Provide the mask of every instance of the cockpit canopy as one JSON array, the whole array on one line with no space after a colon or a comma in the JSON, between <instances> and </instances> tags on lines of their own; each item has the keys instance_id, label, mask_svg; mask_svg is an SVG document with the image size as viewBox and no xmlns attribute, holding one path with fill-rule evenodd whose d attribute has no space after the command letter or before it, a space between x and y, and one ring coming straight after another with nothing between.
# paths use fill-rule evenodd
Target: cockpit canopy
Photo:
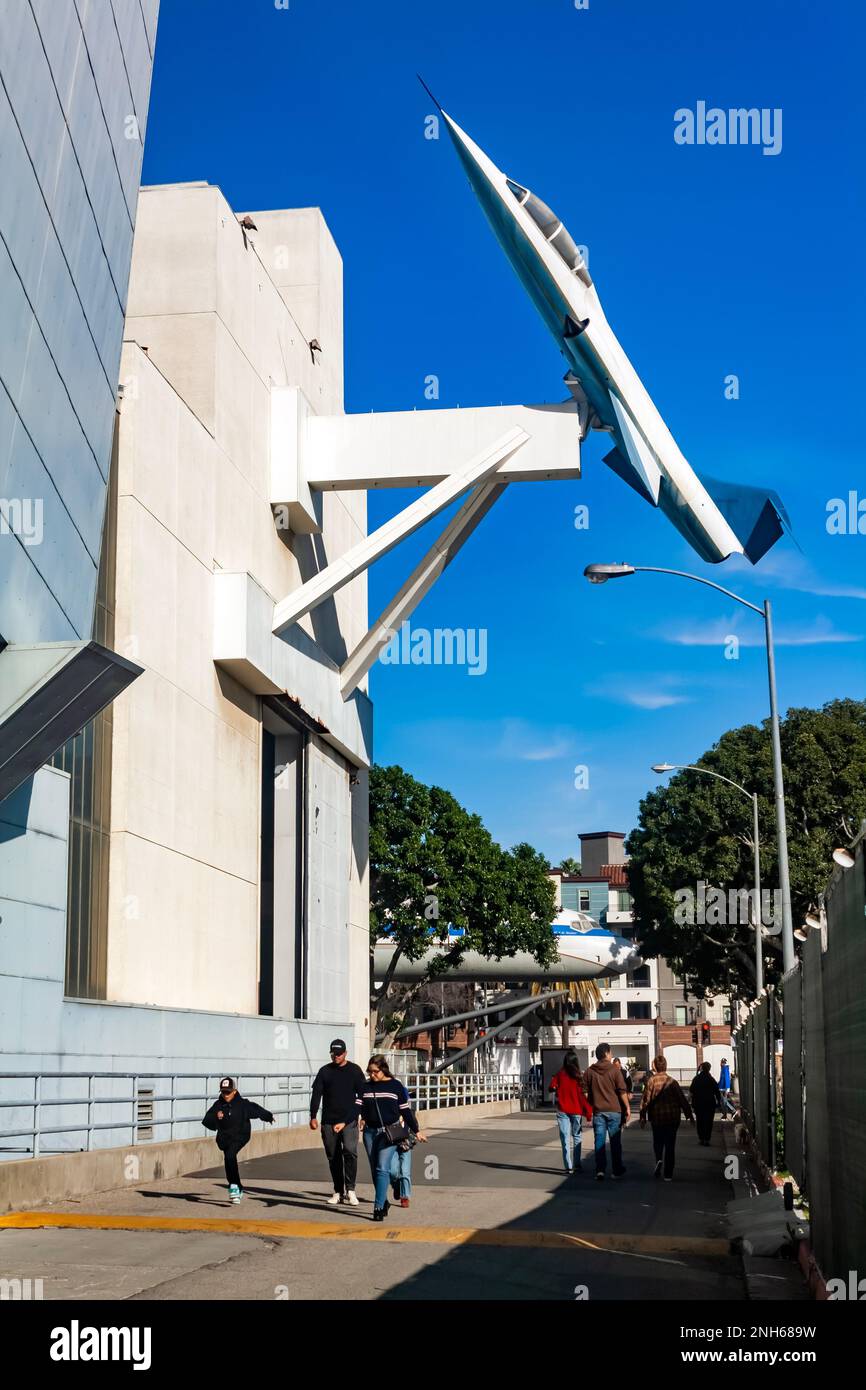
<instances>
[{"instance_id":1,"label":"cockpit canopy","mask_svg":"<svg viewBox=\"0 0 866 1390\"><path fill-rule=\"evenodd\" d=\"M556 214L541 200L524 187L507 178L507 186L519 203L530 215L546 239L554 248L572 272L577 275L587 287L592 286L592 281L580 250Z\"/></svg>"}]
</instances>

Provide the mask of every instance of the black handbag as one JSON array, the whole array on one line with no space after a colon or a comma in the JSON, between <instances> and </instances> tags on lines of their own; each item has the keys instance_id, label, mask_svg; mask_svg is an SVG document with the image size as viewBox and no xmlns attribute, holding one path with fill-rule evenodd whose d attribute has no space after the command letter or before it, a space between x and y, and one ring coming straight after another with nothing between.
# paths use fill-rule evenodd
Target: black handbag
<instances>
[{"instance_id":1,"label":"black handbag","mask_svg":"<svg viewBox=\"0 0 866 1390\"><path fill-rule=\"evenodd\" d=\"M380 1127L384 1132L387 1144L396 1145L404 1150L412 1146L405 1142L410 1133L402 1118L388 1126L384 1124L379 1106L378 1099L374 1096L376 1108L380 1123Z\"/></svg>"}]
</instances>

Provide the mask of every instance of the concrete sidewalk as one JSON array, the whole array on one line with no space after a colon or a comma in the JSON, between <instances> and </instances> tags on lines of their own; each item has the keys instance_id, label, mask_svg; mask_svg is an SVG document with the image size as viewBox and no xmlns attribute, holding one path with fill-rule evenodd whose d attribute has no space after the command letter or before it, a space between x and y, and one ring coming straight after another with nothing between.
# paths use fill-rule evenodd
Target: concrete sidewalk
<instances>
[{"instance_id":1,"label":"concrete sidewalk","mask_svg":"<svg viewBox=\"0 0 866 1390\"><path fill-rule=\"evenodd\" d=\"M393 1208L385 1223L372 1223L372 1195L365 1155L360 1155L359 1209L323 1205L331 1189L324 1153L314 1150L272 1155L240 1164L247 1196L239 1207L228 1203L221 1166L182 1179L135 1185L82 1202L58 1204L41 1212L13 1214L0 1220L0 1277L42 1278L45 1298L243 1299L594 1299L739 1300L746 1297L740 1264L729 1252L722 1213L733 1191L724 1176L722 1126L718 1120L711 1148L699 1147L693 1126L681 1126L674 1183L654 1181L650 1132L631 1122L623 1142L627 1174L620 1182L594 1180L590 1133L584 1133L583 1175L566 1179L553 1114L536 1112L473 1122L456 1130L438 1132L414 1151L414 1190L410 1209Z\"/></svg>"}]
</instances>

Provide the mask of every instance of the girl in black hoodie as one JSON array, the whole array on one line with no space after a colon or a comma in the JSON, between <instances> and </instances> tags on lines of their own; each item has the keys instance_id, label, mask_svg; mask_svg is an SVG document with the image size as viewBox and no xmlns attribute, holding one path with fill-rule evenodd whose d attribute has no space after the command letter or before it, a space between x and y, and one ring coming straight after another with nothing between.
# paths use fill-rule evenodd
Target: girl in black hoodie
<instances>
[{"instance_id":1,"label":"girl in black hoodie","mask_svg":"<svg viewBox=\"0 0 866 1390\"><path fill-rule=\"evenodd\" d=\"M238 1093L234 1080L228 1076L220 1081L220 1098L209 1108L201 1123L208 1129L216 1132L216 1142L224 1157L226 1177L229 1184L229 1195L232 1202L238 1204L244 1195L241 1187L237 1156L240 1150L249 1142L251 1135L251 1119L258 1118L269 1124L274 1124L274 1117L271 1112L244 1098Z\"/></svg>"}]
</instances>

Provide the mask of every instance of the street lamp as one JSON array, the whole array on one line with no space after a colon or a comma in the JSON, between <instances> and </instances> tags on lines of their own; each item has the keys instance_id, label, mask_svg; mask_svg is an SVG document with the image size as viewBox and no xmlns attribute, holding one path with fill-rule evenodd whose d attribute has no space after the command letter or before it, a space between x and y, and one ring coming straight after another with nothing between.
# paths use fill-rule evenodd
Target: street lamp
<instances>
[{"instance_id":1,"label":"street lamp","mask_svg":"<svg viewBox=\"0 0 866 1390\"><path fill-rule=\"evenodd\" d=\"M634 566L621 562L613 564L589 564L584 570L584 575L591 583L602 584L609 580L646 572L665 574L698 582L714 589L761 616L764 621L768 671L777 837L777 846L782 914L783 973L787 974L796 964L793 933L783 773L777 698L771 605L767 599L761 609L727 589L701 576L668 568L648 566Z\"/></svg>"},{"instance_id":2,"label":"street lamp","mask_svg":"<svg viewBox=\"0 0 866 1390\"><path fill-rule=\"evenodd\" d=\"M758 802L757 793L751 792L731 779L710 769L692 765L678 765L666 763L652 765L652 771L658 774L663 774L675 770L689 770L716 778L732 786L748 798L752 802L753 818L755 920L755 944L756 994L759 998L763 992L762 923Z\"/></svg>"}]
</instances>

